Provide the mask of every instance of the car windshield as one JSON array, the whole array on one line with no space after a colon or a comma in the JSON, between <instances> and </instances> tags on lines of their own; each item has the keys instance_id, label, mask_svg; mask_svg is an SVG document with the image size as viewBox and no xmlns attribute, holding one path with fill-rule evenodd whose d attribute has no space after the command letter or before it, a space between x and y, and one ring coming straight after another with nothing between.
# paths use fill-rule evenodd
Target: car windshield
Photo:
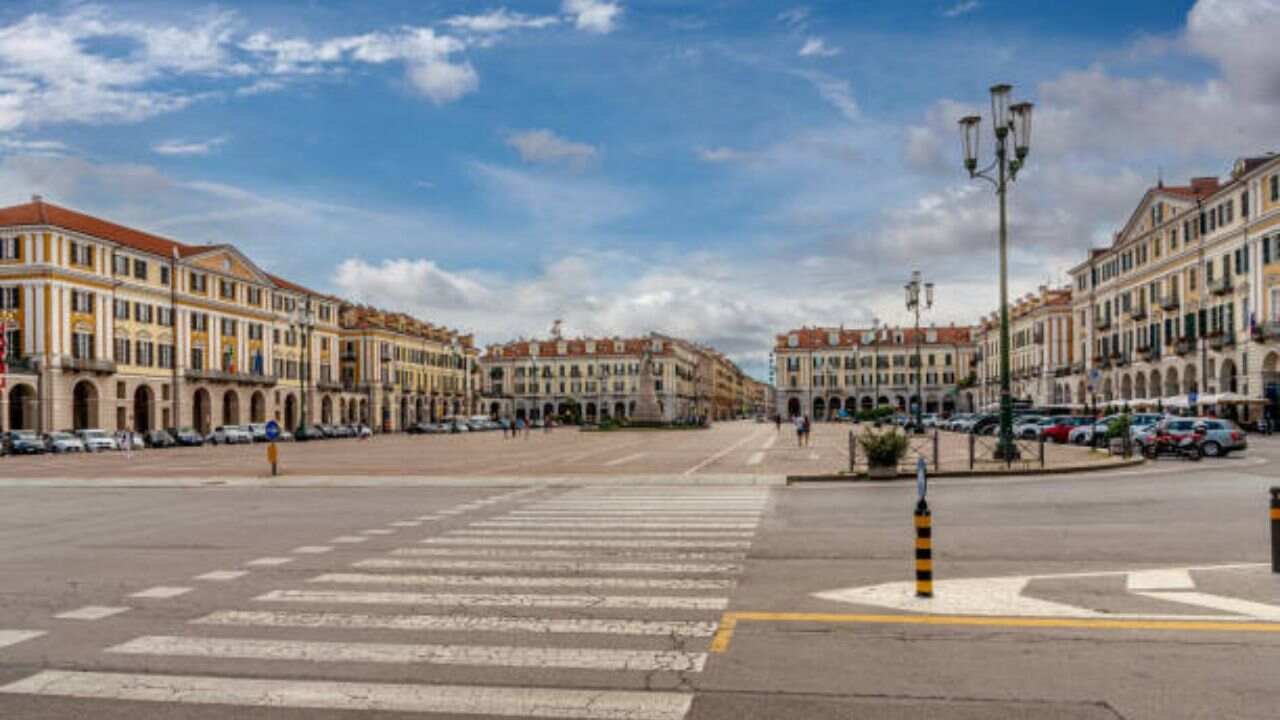
<instances>
[{"instance_id":1,"label":"car windshield","mask_svg":"<svg viewBox=\"0 0 1280 720\"><path fill-rule=\"evenodd\" d=\"M29 440L33 440L37 438L36 433L29 431L14 431L12 436L16 439Z\"/></svg>"},{"instance_id":2,"label":"car windshield","mask_svg":"<svg viewBox=\"0 0 1280 720\"><path fill-rule=\"evenodd\" d=\"M86 430L81 432L83 432L85 437L91 439L96 439L105 438L106 436L105 432L101 430Z\"/></svg>"},{"instance_id":3,"label":"car windshield","mask_svg":"<svg viewBox=\"0 0 1280 720\"><path fill-rule=\"evenodd\" d=\"M69 433L61 432L55 432L49 434L50 439L57 440L66 440L75 439L74 436Z\"/></svg>"}]
</instances>

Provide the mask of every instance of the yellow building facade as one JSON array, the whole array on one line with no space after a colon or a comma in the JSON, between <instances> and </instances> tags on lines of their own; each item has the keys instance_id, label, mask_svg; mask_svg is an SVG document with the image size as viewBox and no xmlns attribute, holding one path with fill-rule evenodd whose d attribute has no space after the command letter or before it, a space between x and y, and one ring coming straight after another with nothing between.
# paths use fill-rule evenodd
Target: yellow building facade
<instances>
[{"instance_id":1,"label":"yellow building facade","mask_svg":"<svg viewBox=\"0 0 1280 720\"><path fill-rule=\"evenodd\" d=\"M340 378L341 301L267 273L231 245L190 245L133 229L36 199L26 204L0 209L0 320L7 341L0 394L0 429L131 429L142 433L155 428L193 427L204 433L218 425L276 420L289 429L305 423L368 422L369 414L360 414L360 394Z\"/></svg>"}]
</instances>

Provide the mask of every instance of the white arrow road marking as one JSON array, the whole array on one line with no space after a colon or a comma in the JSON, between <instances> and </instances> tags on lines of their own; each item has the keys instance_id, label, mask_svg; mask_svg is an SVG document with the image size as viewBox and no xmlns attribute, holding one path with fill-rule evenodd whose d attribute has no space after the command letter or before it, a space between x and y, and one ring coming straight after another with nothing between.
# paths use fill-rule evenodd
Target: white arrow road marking
<instances>
[{"instance_id":1,"label":"white arrow road marking","mask_svg":"<svg viewBox=\"0 0 1280 720\"><path fill-rule=\"evenodd\" d=\"M1127 580L1127 589L1132 592L1160 590L1185 590L1194 589L1195 583L1187 569L1177 568L1140 571L1129 573Z\"/></svg>"},{"instance_id":2,"label":"white arrow road marking","mask_svg":"<svg viewBox=\"0 0 1280 720\"><path fill-rule=\"evenodd\" d=\"M834 590L813 594L818 598L839 602L889 608L902 611L927 614L954 615L1093 618L1203 620L1280 619L1280 607L1199 593L1142 591L1135 594L1221 610L1239 615L1188 615L1108 613L1022 595L1031 580L1139 575L1138 582L1182 582L1180 575L1195 571L1254 568L1265 564L1253 563L1177 568L1154 571L1108 571L1002 577L935 580L933 598L916 598L914 582L909 581Z\"/></svg>"},{"instance_id":3,"label":"white arrow road marking","mask_svg":"<svg viewBox=\"0 0 1280 720\"><path fill-rule=\"evenodd\" d=\"M39 637L45 634L45 631L23 630L14 630L0 629L0 647L12 645Z\"/></svg>"}]
</instances>

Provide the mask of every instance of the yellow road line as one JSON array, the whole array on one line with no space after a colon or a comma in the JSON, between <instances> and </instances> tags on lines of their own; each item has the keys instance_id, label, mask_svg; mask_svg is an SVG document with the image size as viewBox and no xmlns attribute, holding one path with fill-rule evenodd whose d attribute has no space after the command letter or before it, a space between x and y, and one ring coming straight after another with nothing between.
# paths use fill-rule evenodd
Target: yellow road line
<instances>
[{"instance_id":1,"label":"yellow road line","mask_svg":"<svg viewBox=\"0 0 1280 720\"><path fill-rule=\"evenodd\" d=\"M990 616L802 613L782 612L725 612L708 648L714 653L723 653L727 651L738 623L744 621L771 622L797 622L839 624L891 624L945 626L1078 629L1097 630L1133 630L1280 633L1280 623L1239 621L1197 621L1118 619L1045 618Z\"/></svg>"}]
</instances>

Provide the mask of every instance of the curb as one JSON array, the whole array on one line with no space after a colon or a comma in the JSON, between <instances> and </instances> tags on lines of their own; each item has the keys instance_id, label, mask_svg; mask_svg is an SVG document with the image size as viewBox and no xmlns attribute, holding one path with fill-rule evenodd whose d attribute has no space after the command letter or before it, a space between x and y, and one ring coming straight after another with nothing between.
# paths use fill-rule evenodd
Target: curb
<instances>
[{"instance_id":1,"label":"curb","mask_svg":"<svg viewBox=\"0 0 1280 720\"><path fill-rule=\"evenodd\" d=\"M957 470L930 472L928 478L1000 477L1006 476L1057 475L1109 471L1128 468L1144 464L1147 460L1140 456L1112 463L1054 467L1004 470ZM868 477L863 473L857 474L787 475L786 480L787 485L802 483L889 483L906 480L915 481L915 474L900 471L895 478L873 479Z\"/></svg>"}]
</instances>

